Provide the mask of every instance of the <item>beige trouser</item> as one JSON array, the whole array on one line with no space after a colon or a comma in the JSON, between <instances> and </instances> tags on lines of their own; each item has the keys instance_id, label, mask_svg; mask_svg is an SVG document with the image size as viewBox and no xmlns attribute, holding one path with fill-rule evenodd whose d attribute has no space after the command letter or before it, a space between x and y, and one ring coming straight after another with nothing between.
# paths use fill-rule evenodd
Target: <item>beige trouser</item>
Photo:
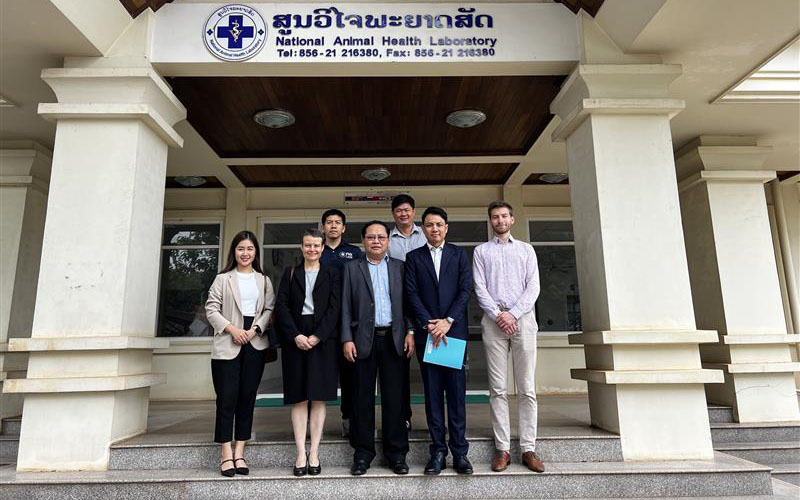
<instances>
[{"instance_id":1,"label":"beige trouser","mask_svg":"<svg viewBox=\"0 0 800 500\"><path fill-rule=\"evenodd\" d=\"M533 311L518 318L519 331L509 338L490 318L484 315L481 323L483 330L483 340L487 361L490 396L491 415L496 449L506 451L510 449L510 423L508 399L508 352L511 351L513 359L514 377L516 383L518 399L520 445L522 452L534 451L537 433L538 410L535 389L535 371L537 351L536 341L537 327Z\"/></svg>"}]
</instances>

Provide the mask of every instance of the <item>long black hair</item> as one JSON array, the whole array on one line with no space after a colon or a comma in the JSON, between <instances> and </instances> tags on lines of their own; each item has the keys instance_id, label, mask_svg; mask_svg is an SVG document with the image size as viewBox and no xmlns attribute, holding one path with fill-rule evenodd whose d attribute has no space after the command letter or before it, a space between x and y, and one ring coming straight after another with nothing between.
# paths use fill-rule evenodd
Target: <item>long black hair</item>
<instances>
[{"instance_id":1,"label":"long black hair","mask_svg":"<svg viewBox=\"0 0 800 500\"><path fill-rule=\"evenodd\" d=\"M256 236L252 231L244 230L235 235L231 243L226 264L220 274L226 273L236 268L237 264L235 257L235 250L239 243L245 240L249 240L255 246L255 257L252 263L253 268L257 273L264 274L261 268L260 255L260 247Z\"/></svg>"}]
</instances>

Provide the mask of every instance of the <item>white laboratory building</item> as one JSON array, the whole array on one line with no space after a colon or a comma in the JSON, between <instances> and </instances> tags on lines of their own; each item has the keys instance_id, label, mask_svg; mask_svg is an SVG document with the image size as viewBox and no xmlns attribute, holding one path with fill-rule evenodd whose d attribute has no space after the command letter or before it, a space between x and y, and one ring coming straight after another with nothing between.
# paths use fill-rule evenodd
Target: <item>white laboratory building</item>
<instances>
[{"instance_id":1,"label":"white laboratory building","mask_svg":"<svg viewBox=\"0 0 800 500\"><path fill-rule=\"evenodd\" d=\"M800 2L796 0L587 0L268 2L231 3L202 0L0 0L0 498L412 498L459 499L720 497L782 499L800 496L800 361ZM448 241L471 251L492 236L485 207L500 198L514 205L513 237L534 246L542 288L537 302L539 427L538 451L548 468L533 475L516 460L505 473L492 473L487 373L477 300L469 302L470 340L467 357L468 431L475 474L465 477L448 469L437 479L422 475L428 444L419 368L412 362L413 427L407 477L375 466L362 478L349 475L352 450L341 436L338 406L330 405L321 452L322 476L292 477L293 443L288 412L282 405L281 361L267 364L259 389L248 477L221 478L213 433L215 396L210 367L212 333L203 309L209 286L224 264L233 235L246 228L258 235L262 265L276 288L283 269L299 261L301 236L330 207L347 214L346 242L360 245L360 227L372 218L392 222L390 199L401 192L415 198L418 218L428 205L449 211Z\"/></svg>"}]
</instances>

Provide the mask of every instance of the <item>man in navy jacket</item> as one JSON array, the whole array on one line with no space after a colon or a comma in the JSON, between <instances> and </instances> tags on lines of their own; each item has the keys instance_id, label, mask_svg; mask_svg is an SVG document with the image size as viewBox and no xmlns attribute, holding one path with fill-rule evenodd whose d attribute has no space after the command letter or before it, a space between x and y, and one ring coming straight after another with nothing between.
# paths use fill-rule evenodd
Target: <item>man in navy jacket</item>
<instances>
[{"instance_id":1,"label":"man in navy jacket","mask_svg":"<svg viewBox=\"0 0 800 500\"><path fill-rule=\"evenodd\" d=\"M447 231L447 213L439 207L430 207L423 213L422 222L427 244L406 254L405 283L408 305L416 325L415 334L416 349L424 384L426 417L432 441L430 448L430 459L425 467L425 475L437 475L444 469L448 445L445 440L444 401L446 394L449 437L449 447L453 455L453 465L458 473L471 474L474 469L467 458L468 444L465 436L466 422L465 396L466 392L466 380L463 368L455 369L423 362L426 341L429 334L433 337L434 343L447 342L448 337L469 340L467 309L473 282L471 266L467 255L463 248L445 242Z\"/></svg>"}]
</instances>

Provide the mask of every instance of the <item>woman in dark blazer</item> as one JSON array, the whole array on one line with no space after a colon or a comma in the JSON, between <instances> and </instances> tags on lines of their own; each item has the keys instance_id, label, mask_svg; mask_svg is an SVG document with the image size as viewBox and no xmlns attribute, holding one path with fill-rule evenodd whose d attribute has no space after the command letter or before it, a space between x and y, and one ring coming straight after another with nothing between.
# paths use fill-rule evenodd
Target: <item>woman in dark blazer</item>
<instances>
[{"instance_id":1,"label":"woman in dark blazer","mask_svg":"<svg viewBox=\"0 0 800 500\"><path fill-rule=\"evenodd\" d=\"M284 271L279 287L276 303L276 325L281 336L282 368L284 392L284 405L292 404L291 416L297 452L293 473L297 476L308 474L316 475L322 472L318 453L326 412L326 401L337 400L338 362L338 328L341 288L341 280L338 270L332 266L321 266L319 261L323 248L323 235L316 228L305 231L301 247L305 259L302 264ZM311 445L307 455L305 448L307 422L310 422ZM311 409L310 420L308 415L309 400Z\"/></svg>"}]
</instances>

